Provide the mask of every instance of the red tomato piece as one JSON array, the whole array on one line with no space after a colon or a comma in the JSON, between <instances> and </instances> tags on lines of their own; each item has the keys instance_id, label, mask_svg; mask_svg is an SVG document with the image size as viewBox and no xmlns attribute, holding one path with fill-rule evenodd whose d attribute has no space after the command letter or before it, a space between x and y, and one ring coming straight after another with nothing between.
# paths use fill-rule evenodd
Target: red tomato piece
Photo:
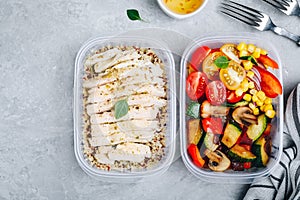
<instances>
[{"instance_id":1,"label":"red tomato piece","mask_svg":"<svg viewBox=\"0 0 300 200\"><path fill-rule=\"evenodd\" d=\"M220 105L225 102L226 98L226 88L222 81L213 81L207 85L206 90L206 96L208 101L213 105Z\"/></svg>"},{"instance_id":2,"label":"red tomato piece","mask_svg":"<svg viewBox=\"0 0 300 200\"><path fill-rule=\"evenodd\" d=\"M244 169L250 169L251 168L251 164L253 163L249 162L245 162L243 165Z\"/></svg>"},{"instance_id":3,"label":"red tomato piece","mask_svg":"<svg viewBox=\"0 0 300 200\"><path fill-rule=\"evenodd\" d=\"M239 145L247 145L251 146L253 144L253 140L249 138L244 130L247 130L247 128L244 128L243 131L242 135L240 137L237 142Z\"/></svg>"},{"instance_id":4,"label":"red tomato piece","mask_svg":"<svg viewBox=\"0 0 300 200\"><path fill-rule=\"evenodd\" d=\"M198 148L197 145L193 144L190 144L187 150L188 150L188 152L193 161L194 164L199 167L203 167L203 166L205 163L205 161L201 156Z\"/></svg>"},{"instance_id":5,"label":"red tomato piece","mask_svg":"<svg viewBox=\"0 0 300 200\"><path fill-rule=\"evenodd\" d=\"M269 67L276 69L280 68L279 67L276 61L275 61L266 55L260 55L259 59L258 57L257 60L257 61L263 64L264 66Z\"/></svg>"},{"instance_id":6,"label":"red tomato piece","mask_svg":"<svg viewBox=\"0 0 300 200\"><path fill-rule=\"evenodd\" d=\"M209 47L205 46L200 46L202 47L197 48L192 55L190 63L193 69L197 71L199 71L201 64L207 55L210 53L211 49Z\"/></svg>"},{"instance_id":7,"label":"red tomato piece","mask_svg":"<svg viewBox=\"0 0 300 200\"><path fill-rule=\"evenodd\" d=\"M208 132L216 134L223 134L223 126L222 119L220 118L204 118L203 120L202 118L202 122L203 130L206 132Z\"/></svg>"},{"instance_id":8,"label":"red tomato piece","mask_svg":"<svg viewBox=\"0 0 300 200\"><path fill-rule=\"evenodd\" d=\"M259 67L255 67L259 72L261 76L261 88L264 93L265 91L266 96L271 97L269 98L274 98L278 96L280 94L282 94L282 86L280 82L280 81L276 78L277 77L268 71L264 69Z\"/></svg>"},{"instance_id":9,"label":"red tomato piece","mask_svg":"<svg viewBox=\"0 0 300 200\"><path fill-rule=\"evenodd\" d=\"M201 97L204 94L205 90L208 80L207 76L202 72L197 72L197 71L189 74L186 81L186 92L190 99L195 101Z\"/></svg>"},{"instance_id":10,"label":"red tomato piece","mask_svg":"<svg viewBox=\"0 0 300 200\"><path fill-rule=\"evenodd\" d=\"M210 50L212 51L209 53L220 52L220 48L215 48Z\"/></svg>"},{"instance_id":11,"label":"red tomato piece","mask_svg":"<svg viewBox=\"0 0 300 200\"><path fill-rule=\"evenodd\" d=\"M231 90L227 90L227 95L226 99L228 103L235 103L240 101L240 99L241 101L244 95L244 92L241 96L237 96L235 92L236 91Z\"/></svg>"}]
</instances>

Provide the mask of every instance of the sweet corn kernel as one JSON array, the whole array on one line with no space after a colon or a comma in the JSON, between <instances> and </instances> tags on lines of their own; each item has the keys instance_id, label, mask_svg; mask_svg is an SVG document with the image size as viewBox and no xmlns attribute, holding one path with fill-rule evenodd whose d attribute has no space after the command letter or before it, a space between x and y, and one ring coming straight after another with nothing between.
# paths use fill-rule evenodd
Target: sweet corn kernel
<instances>
[{"instance_id":1,"label":"sweet corn kernel","mask_svg":"<svg viewBox=\"0 0 300 200\"><path fill-rule=\"evenodd\" d=\"M253 109L253 114L255 115L259 115L259 111L260 112L258 108L254 108L256 109Z\"/></svg>"},{"instance_id":2,"label":"sweet corn kernel","mask_svg":"<svg viewBox=\"0 0 300 200\"><path fill-rule=\"evenodd\" d=\"M248 87L244 87L246 88L242 88L243 93L244 92L247 92L248 91Z\"/></svg>"},{"instance_id":3,"label":"sweet corn kernel","mask_svg":"<svg viewBox=\"0 0 300 200\"><path fill-rule=\"evenodd\" d=\"M257 102L256 100L256 105L258 106L262 106L264 104L263 101L258 100Z\"/></svg>"},{"instance_id":4,"label":"sweet corn kernel","mask_svg":"<svg viewBox=\"0 0 300 200\"><path fill-rule=\"evenodd\" d=\"M246 60L242 62L245 69L246 70L251 70L253 66L253 63L251 61L247 60Z\"/></svg>"},{"instance_id":5,"label":"sweet corn kernel","mask_svg":"<svg viewBox=\"0 0 300 200\"><path fill-rule=\"evenodd\" d=\"M265 105L261 105L263 106L260 106L260 110L264 112L265 108Z\"/></svg>"},{"instance_id":6,"label":"sweet corn kernel","mask_svg":"<svg viewBox=\"0 0 300 200\"><path fill-rule=\"evenodd\" d=\"M257 90L255 89L251 89L250 91L250 95L251 94L253 95L257 93Z\"/></svg>"},{"instance_id":7,"label":"sweet corn kernel","mask_svg":"<svg viewBox=\"0 0 300 200\"><path fill-rule=\"evenodd\" d=\"M248 71L247 73L247 77L252 78L253 78L254 74L254 72L252 71Z\"/></svg>"},{"instance_id":8,"label":"sweet corn kernel","mask_svg":"<svg viewBox=\"0 0 300 200\"><path fill-rule=\"evenodd\" d=\"M272 104L272 99L267 97L264 102L266 104Z\"/></svg>"},{"instance_id":9,"label":"sweet corn kernel","mask_svg":"<svg viewBox=\"0 0 300 200\"><path fill-rule=\"evenodd\" d=\"M243 98L243 99L247 101L251 101L252 97L250 94L245 94Z\"/></svg>"},{"instance_id":10,"label":"sweet corn kernel","mask_svg":"<svg viewBox=\"0 0 300 200\"><path fill-rule=\"evenodd\" d=\"M256 47L252 44L249 44L248 46L248 50L251 54L252 53L254 52Z\"/></svg>"},{"instance_id":11,"label":"sweet corn kernel","mask_svg":"<svg viewBox=\"0 0 300 200\"><path fill-rule=\"evenodd\" d=\"M268 104L264 106L264 111L271 110L273 110L273 108L272 104Z\"/></svg>"},{"instance_id":12,"label":"sweet corn kernel","mask_svg":"<svg viewBox=\"0 0 300 200\"><path fill-rule=\"evenodd\" d=\"M253 110L257 107L252 103L249 103L249 107Z\"/></svg>"},{"instance_id":13,"label":"sweet corn kernel","mask_svg":"<svg viewBox=\"0 0 300 200\"><path fill-rule=\"evenodd\" d=\"M262 101L264 101L266 98L266 96L264 92L262 91L258 91L256 94L258 98Z\"/></svg>"},{"instance_id":14,"label":"sweet corn kernel","mask_svg":"<svg viewBox=\"0 0 300 200\"><path fill-rule=\"evenodd\" d=\"M252 55L253 55L254 58L259 58L260 57L261 49L262 48L256 48Z\"/></svg>"},{"instance_id":15,"label":"sweet corn kernel","mask_svg":"<svg viewBox=\"0 0 300 200\"><path fill-rule=\"evenodd\" d=\"M256 86L255 85L254 82L250 81L249 82L249 88L252 89Z\"/></svg>"},{"instance_id":16,"label":"sweet corn kernel","mask_svg":"<svg viewBox=\"0 0 300 200\"><path fill-rule=\"evenodd\" d=\"M245 50L241 50L239 53L239 57L248 56L249 54L249 52L248 51L244 49Z\"/></svg>"},{"instance_id":17,"label":"sweet corn kernel","mask_svg":"<svg viewBox=\"0 0 300 200\"><path fill-rule=\"evenodd\" d=\"M260 53L262 55L267 55L268 52L264 49L262 49Z\"/></svg>"},{"instance_id":18,"label":"sweet corn kernel","mask_svg":"<svg viewBox=\"0 0 300 200\"><path fill-rule=\"evenodd\" d=\"M255 102L257 102L259 100L257 96L255 95L252 96L252 101Z\"/></svg>"},{"instance_id":19,"label":"sweet corn kernel","mask_svg":"<svg viewBox=\"0 0 300 200\"><path fill-rule=\"evenodd\" d=\"M241 51L247 49L247 44L244 42L243 42L239 43L239 45L237 47L238 50Z\"/></svg>"},{"instance_id":20,"label":"sweet corn kernel","mask_svg":"<svg viewBox=\"0 0 300 200\"><path fill-rule=\"evenodd\" d=\"M244 87L248 87L249 85L248 80L246 78L242 80L244 81L241 82L241 86Z\"/></svg>"},{"instance_id":21,"label":"sweet corn kernel","mask_svg":"<svg viewBox=\"0 0 300 200\"><path fill-rule=\"evenodd\" d=\"M238 88L235 92L236 95L238 96L242 96L243 92L244 91L240 88Z\"/></svg>"},{"instance_id":22,"label":"sweet corn kernel","mask_svg":"<svg viewBox=\"0 0 300 200\"><path fill-rule=\"evenodd\" d=\"M274 110L267 110L265 113L266 116L270 118L274 118L276 113Z\"/></svg>"}]
</instances>

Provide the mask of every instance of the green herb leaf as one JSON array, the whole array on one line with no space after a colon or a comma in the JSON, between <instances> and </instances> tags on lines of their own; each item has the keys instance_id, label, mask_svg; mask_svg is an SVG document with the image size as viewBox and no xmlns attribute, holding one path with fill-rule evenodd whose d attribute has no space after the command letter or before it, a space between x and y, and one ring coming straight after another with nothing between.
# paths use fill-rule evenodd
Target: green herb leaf
<instances>
[{"instance_id":1,"label":"green herb leaf","mask_svg":"<svg viewBox=\"0 0 300 200\"><path fill-rule=\"evenodd\" d=\"M143 20L140 16L138 10L134 9L128 9L127 11L127 15L129 19L133 21L138 20L144 21Z\"/></svg>"},{"instance_id":2,"label":"green herb leaf","mask_svg":"<svg viewBox=\"0 0 300 200\"><path fill-rule=\"evenodd\" d=\"M214 62L215 65L220 68L223 69L227 68L228 66L229 61L227 57L225 56L221 56L217 58Z\"/></svg>"},{"instance_id":3,"label":"green herb leaf","mask_svg":"<svg viewBox=\"0 0 300 200\"><path fill-rule=\"evenodd\" d=\"M191 102L188 106L186 114L191 117L194 118L199 118L200 116L199 117L200 109L200 104L197 102Z\"/></svg>"},{"instance_id":4,"label":"green herb leaf","mask_svg":"<svg viewBox=\"0 0 300 200\"><path fill-rule=\"evenodd\" d=\"M253 56L243 56L239 58L242 60L247 60L251 61L254 65L258 65L257 61L256 60Z\"/></svg>"},{"instance_id":5,"label":"green herb leaf","mask_svg":"<svg viewBox=\"0 0 300 200\"><path fill-rule=\"evenodd\" d=\"M127 99L123 99L125 100L120 100L115 103L114 108L115 114L114 114L116 119L118 119L124 116L128 113L129 107L127 101Z\"/></svg>"}]
</instances>

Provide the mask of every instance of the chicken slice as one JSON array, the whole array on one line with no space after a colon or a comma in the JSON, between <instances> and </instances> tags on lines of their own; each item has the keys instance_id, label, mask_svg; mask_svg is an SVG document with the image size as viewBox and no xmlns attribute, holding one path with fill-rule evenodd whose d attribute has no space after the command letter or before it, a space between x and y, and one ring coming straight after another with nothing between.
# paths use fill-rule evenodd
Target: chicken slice
<instances>
[{"instance_id":1,"label":"chicken slice","mask_svg":"<svg viewBox=\"0 0 300 200\"><path fill-rule=\"evenodd\" d=\"M150 147L143 144L129 143L123 143L125 144L121 144L117 145L116 149L114 149L108 152L108 158L111 160L122 160L136 162L141 162L146 158L150 158L151 156L151 152Z\"/></svg>"},{"instance_id":2,"label":"chicken slice","mask_svg":"<svg viewBox=\"0 0 300 200\"><path fill-rule=\"evenodd\" d=\"M152 106L161 108L167 104L167 101L164 99L154 96L147 94L140 94L138 95L132 95L128 97L127 102L129 106L135 106L135 105L147 107ZM89 115L93 115L91 114L99 113L107 111L112 110L114 106L114 102L111 101L113 100L109 100L107 101L101 102L97 102L94 104L90 104L86 106L88 116ZM115 99L115 101L121 100L119 99Z\"/></svg>"},{"instance_id":3,"label":"chicken slice","mask_svg":"<svg viewBox=\"0 0 300 200\"><path fill-rule=\"evenodd\" d=\"M114 113L115 112L106 112L99 114L94 114L90 116L90 120L91 124L96 124L109 123L134 119L154 120L155 120L159 111L159 108L153 107L139 107L135 106L137 107L129 107L129 109L128 113L124 116L118 119L115 118Z\"/></svg>"}]
</instances>

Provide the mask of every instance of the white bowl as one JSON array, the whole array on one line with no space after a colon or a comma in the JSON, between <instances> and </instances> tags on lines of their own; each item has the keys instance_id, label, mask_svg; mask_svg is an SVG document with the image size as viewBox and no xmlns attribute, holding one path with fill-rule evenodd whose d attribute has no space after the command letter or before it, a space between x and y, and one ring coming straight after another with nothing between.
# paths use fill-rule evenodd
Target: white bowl
<instances>
[{"instance_id":1,"label":"white bowl","mask_svg":"<svg viewBox=\"0 0 300 200\"><path fill-rule=\"evenodd\" d=\"M176 19L184 19L195 15L201 11L205 6L208 1L209 0L203 0L203 2L195 11L188 14L178 14L169 9L163 2L163 0L157 0L158 3L161 9L169 16Z\"/></svg>"}]
</instances>

